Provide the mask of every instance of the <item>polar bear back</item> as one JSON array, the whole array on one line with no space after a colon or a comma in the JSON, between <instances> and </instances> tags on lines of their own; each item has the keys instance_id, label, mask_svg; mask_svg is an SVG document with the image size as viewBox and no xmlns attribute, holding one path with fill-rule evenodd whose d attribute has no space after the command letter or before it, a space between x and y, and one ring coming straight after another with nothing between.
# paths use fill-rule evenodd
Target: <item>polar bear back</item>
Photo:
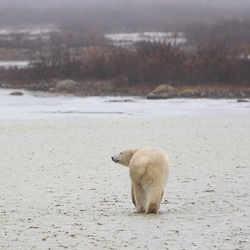
<instances>
[{"instance_id":1,"label":"polar bear back","mask_svg":"<svg viewBox=\"0 0 250 250\"><path fill-rule=\"evenodd\" d=\"M170 164L167 156L163 150L156 148L146 148L144 149L140 149L135 152L132 157L129 164L130 172L130 176L133 181L141 185L164 185L168 178L170 173Z\"/></svg>"}]
</instances>

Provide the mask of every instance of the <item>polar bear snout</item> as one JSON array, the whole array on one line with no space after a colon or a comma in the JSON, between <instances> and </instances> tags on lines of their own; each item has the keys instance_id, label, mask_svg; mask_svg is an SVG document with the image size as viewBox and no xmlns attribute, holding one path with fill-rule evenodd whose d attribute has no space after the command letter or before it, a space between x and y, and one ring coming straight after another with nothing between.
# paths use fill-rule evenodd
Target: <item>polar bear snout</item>
<instances>
[{"instance_id":1,"label":"polar bear snout","mask_svg":"<svg viewBox=\"0 0 250 250\"><path fill-rule=\"evenodd\" d=\"M120 162L121 156L122 156L122 152L120 153L115 155L111 157L112 160L117 163Z\"/></svg>"},{"instance_id":2,"label":"polar bear snout","mask_svg":"<svg viewBox=\"0 0 250 250\"><path fill-rule=\"evenodd\" d=\"M115 163L119 162L119 158L116 156L118 155L114 156L111 157L112 161L117 162Z\"/></svg>"}]
</instances>

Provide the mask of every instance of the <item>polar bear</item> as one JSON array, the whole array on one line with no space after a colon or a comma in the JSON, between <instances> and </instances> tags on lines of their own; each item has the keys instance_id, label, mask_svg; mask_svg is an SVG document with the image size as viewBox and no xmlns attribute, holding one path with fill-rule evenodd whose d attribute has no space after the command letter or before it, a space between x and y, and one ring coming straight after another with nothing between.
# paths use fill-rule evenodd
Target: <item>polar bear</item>
<instances>
[{"instance_id":1,"label":"polar bear","mask_svg":"<svg viewBox=\"0 0 250 250\"><path fill-rule=\"evenodd\" d=\"M116 155L110 158L115 162L129 167L129 171L131 180L131 191L132 201L136 208L137 212L141 213L144 212L147 214L150 213L158 213L160 205L161 200L164 192L164 187L167 180L170 174L170 165L169 160L165 152L158 148L150 147L151 148L135 149L127 149Z\"/></svg>"}]
</instances>

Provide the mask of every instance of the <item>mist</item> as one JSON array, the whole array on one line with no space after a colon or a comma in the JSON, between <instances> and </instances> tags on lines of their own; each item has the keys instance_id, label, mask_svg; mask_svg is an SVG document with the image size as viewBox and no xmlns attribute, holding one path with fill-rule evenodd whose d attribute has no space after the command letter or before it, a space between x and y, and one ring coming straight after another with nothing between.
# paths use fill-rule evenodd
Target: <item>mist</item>
<instances>
[{"instance_id":1,"label":"mist","mask_svg":"<svg viewBox=\"0 0 250 250\"><path fill-rule=\"evenodd\" d=\"M197 22L210 23L216 20L229 19L245 19L249 17L250 9L250 2L246 0L232 1L234 0L221 1L191 0L187 1L181 0L139 0L135 1L131 0L97 0L93 1L89 0L73 0L69 1L65 0L56 0L52 1L48 0L0 0L0 22L1 26L16 26L34 24L32 25L43 24L54 24L60 28L64 27L72 29L80 28L82 30L87 30L94 29L101 33L114 32L169 31L179 31L184 29L183 26Z\"/></svg>"},{"instance_id":2,"label":"mist","mask_svg":"<svg viewBox=\"0 0 250 250\"><path fill-rule=\"evenodd\" d=\"M69 6L93 6L93 5L97 6L104 5L104 6L125 4L134 5L139 4L137 3L144 4L155 4L162 3L175 5L176 4L190 5L191 4L199 5L216 6L221 6L228 7L232 6L236 7L245 6L250 4L248 0L237 0L239 1L231 0L227 0L221 1L213 0L207 1L209 0L135 0L137 1L129 0L94 0L96 1L88 0L70 0L72 1L64 0L53 0L55 1L47 0L0 0L1 7L12 6L38 7L42 8L47 7L62 6L64 5Z\"/></svg>"},{"instance_id":3,"label":"mist","mask_svg":"<svg viewBox=\"0 0 250 250\"><path fill-rule=\"evenodd\" d=\"M135 0L137 1L129 0L94 0L96 1L88 0L70 0L72 1L64 0L53 0L55 1L47 0L0 0L0 8L27 8L36 9L59 8L63 7L80 8L89 8L87 7L96 8L121 8L125 6L132 8L142 6L142 7L159 5L164 6L177 6L180 8L186 7L185 8L192 6L193 7L210 8L208 7L227 9L232 8L236 11L242 9L246 7L250 7L250 2L247 0L237 0L239 1L231 0L227 0L221 1L213 0L207 1L209 0ZM138 8L137 11L141 11Z\"/></svg>"}]
</instances>

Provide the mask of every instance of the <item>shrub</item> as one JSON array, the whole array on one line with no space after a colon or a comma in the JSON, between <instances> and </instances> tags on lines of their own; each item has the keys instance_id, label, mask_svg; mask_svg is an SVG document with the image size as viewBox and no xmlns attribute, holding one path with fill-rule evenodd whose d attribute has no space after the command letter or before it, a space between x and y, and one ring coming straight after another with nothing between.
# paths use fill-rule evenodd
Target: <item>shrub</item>
<instances>
[{"instance_id":1,"label":"shrub","mask_svg":"<svg viewBox=\"0 0 250 250\"><path fill-rule=\"evenodd\" d=\"M1 73L3 79L19 80L36 81L47 80L55 78L68 78L81 80L90 79L95 79L114 80L120 86L146 85L152 87L164 82L177 86L187 85L217 83L221 84L244 83L250 85L250 61L248 57L240 54L235 54L229 47L213 42L203 45L199 45L196 49L191 51L185 48L181 48L173 44L169 44L164 42L156 43L142 42L135 45L134 49L130 50L121 48L102 46L94 46L83 49L78 49L73 52L65 49L65 47L59 47L52 46L46 50L40 50L39 61L33 61L33 65L27 69L12 69ZM248 48L248 44L243 48Z\"/></svg>"}]
</instances>

